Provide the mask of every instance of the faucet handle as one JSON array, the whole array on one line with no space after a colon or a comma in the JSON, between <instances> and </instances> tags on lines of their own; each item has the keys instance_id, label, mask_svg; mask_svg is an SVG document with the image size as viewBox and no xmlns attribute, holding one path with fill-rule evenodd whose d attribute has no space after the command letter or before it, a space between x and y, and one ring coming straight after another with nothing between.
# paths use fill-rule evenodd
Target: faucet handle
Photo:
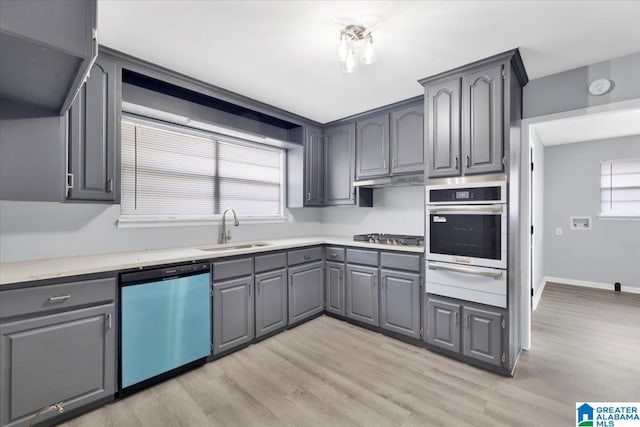
<instances>
[{"instance_id":1,"label":"faucet handle","mask_svg":"<svg viewBox=\"0 0 640 427\"><path fill-rule=\"evenodd\" d=\"M231 234L229 229L226 230L225 240L227 241L231 239Z\"/></svg>"}]
</instances>

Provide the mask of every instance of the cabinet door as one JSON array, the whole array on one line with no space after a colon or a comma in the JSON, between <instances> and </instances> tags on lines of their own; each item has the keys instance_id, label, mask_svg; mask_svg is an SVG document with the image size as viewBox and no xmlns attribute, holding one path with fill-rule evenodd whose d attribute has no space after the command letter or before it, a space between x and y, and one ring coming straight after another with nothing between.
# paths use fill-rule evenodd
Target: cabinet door
<instances>
[{"instance_id":1,"label":"cabinet door","mask_svg":"<svg viewBox=\"0 0 640 427\"><path fill-rule=\"evenodd\" d=\"M324 273L323 262L315 262L289 269L289 324L295 323L322 312L324 308L323 293L324 295Z\"/></svg>"},{"instance_id":2,"label":"cabinet door","mask_svg":"<svg viewBox=\"0 0 640 427\"><path fill-rule=\"evenodd\" d=\"M382 328L418 339L420 338L420 274L402 272L393 270L381 269L381 280L380 305L381 309L380 318L380 324Z\"/></svg>"},{"instance_id":3,"label":"cabinet door","mask_svg":"<svg viewBox=\"0 0 640 427\"><path fill-rule=\"evenodd\" d=\"M0 421L0 425L27 426L30 420L40 408L62 402L64 409L68 411L115 394L116 351L115 342L115 312L113 303L100 306L5 323L0 326ZM57 411L45 411L38 418L39 422L57 416Z\"/></svg>"},{"instance_id":4,"label":"cabinet door","mask_svg":"<svg viewBox=\"0 0 640 427\"><path fill-rule=\"evenodd\" d=\"M356 136L356 178L362 178L389 175L389 114L383 114L383 115L358 122Z\"/></svg>"},{"instance_id":5,"label":"cabinet door","mask_svg":"<svg viewBox=\"0 0 640 427\"><path fill-rule=\"evenodd\" d=\"M460 314L460 305L430 297L427 297L427 303L426 330L425 341L429 344L456 352L460 352L460 326L459 322Z\"/></svg>"},{"instance_id":6,"label":"cabinet door","mask_svg":"<svg viewBox=\"0 0 640 427\"><path fill-rule=\"evenodd\" d=\"M324 158L325 172L325 205L351 205L355 204L355 191L353 184L355 173L355 124L349 124L330 128L325 130L325 154Z\"/></svg>"},{"instance_id":7,"label":"cabinet door","mask_svg":"<svg viewBox=\"0 0 640 427\"><path fill-rule=\"evenodd\" d=\"M395 174L424 172L424 104L414 106L408 107L391 113L391 135L390 139L391 149L391 173Z\"/></svg>"},{"instance_id":8,"label":"cabinet door","mask_svg":"<svg viewBox=\"0 0 640 427\"><path fill-rule=\"evenodd\" d=\"M473 174L503 171L502 159L503 155L503 95L502 64L481 71L464 75L462 79L462 142L464 161L464 174Z\"/></svg>"},{"instance_id":9,"label":"cabinet door","mask_svg":"<svg viewBox=\"0 0 640 427\"><path fill-rule=\"evenodd\" d=\"M347 272L347 306L346 313L347 317L366 323L377 326L379 325L379 305L378 269L374 267L369 267L348 265L346 270Z\"/></svg>"},{"instance_id":10,"label":"cabinet door","mask_svg":"<svg viewBox=\"0 0 640 427\"><path fill-rule=\"evenodd\" d=\"M213 354L218 354L252 341L254 324L253 295L254 276L249 276L213 284L213 341L214 345Z\"/></svg>"},{"instance_id":11,"label":"cabinet door","mask_svg":"<svg viewBox=\"0 0 640 427\"><path fill-rule=\"evenodd\" d=\"M117 68L115 63L104 58L98 58L92 68L90 76L80 90L67 116L68 136L68 171L70 175L67 179L67 199L74 200L114 201L118 200L116 188L116 150L118 138L119 121L116 104L117 88Z\"/></svg>"},{"instance_id":12,"label":"cabinet door","mask_svg":"<svg viewBox=\"0 0 640 427\"><path fill-rule=\"evenodd\" d=\"M324 197L324 176L323 172L324 156L324 146L322 133L319 128L312 127L308 127L304 153L305 157L305 206L322 206Z\"/></svg>"},{"instance_id":13,"label":"cabinet door","mask_svg":"<svg viewBox=\"0 0 640 427\"><path fill-rule=\"evenodd\" d=\"M256 275L255 326L256 337L260 337L264 335L284 327L287 325L287 278L286 271L284 268L276 271Z\"/></svg>"},{"instance_id":14,"label":"cabinet door","mask_svg":"<svg viewBox=\"0 0 640 427\"><path fill-rule=\"evenodd\" d=\"M502 354L502 322L503 316L500 312L468 307L463 307L464 328L463 331L463 355L495 365L501 366L502 362L501 358Z\"/></svg>"},{"instance_id":15,"label":"cabinet door","mask_svg":"<svg viewBox=\"0 0 640 427\"><path fill-rule=\"evenodd\" d=\"M428 177L437 177L460 175L460 78L455 79L428 87L425 102L425 112L428 116L427 130L428 166Z\"/></svg>"},{"instance_id":16,"label":"cabinet door","mask_svg":"<svg viewBox=\"0 0 640 427\"><path fill-rule=\"evenodd\" d=\"M343 263L327 262L325 269L325 310L332 313L342 316L345 316L345 286L344 277L345 267Z\"/></svg>"}]
</instances>

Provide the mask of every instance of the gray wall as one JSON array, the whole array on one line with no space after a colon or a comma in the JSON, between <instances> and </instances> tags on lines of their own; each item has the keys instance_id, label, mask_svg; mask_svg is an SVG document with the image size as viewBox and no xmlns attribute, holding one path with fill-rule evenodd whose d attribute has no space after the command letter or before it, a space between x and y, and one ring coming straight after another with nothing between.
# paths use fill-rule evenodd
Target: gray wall
<instances>
[{"instance_id":1,"label":"gray wall","mask_svg":"<svg viewBox=\"0 0 640 427\"><path fill-rule=\"evenodd\" d=\"M0 262L7 262L43 258L198 245L210 245L218 242L219 227L215 225L150 228L118 228L116 224L120 209L118 205L10 201L2 200L0 204ZM280 223L242 224L236 228L231 228L232 241L241 241L315 235L334 235L351 236L356 233L377 232L423 234L423 190L419 187L383 189L374 190L374 208L309 208L288 210L289 222Z\"/></svg>"},{"instance_id":2,"label":"gray wall","mask_svg":"<svg viewBox=\"0 0 640 427\"><path fill-rule=\"evenodd\" d=\"M555 74L530 81L524 89L523 110L523 117L527 118L611 103L640 98L640 53L631 55ZM593 96L588 93L588 85L597 78L607 78L613 81L613 87L608 94L600 96Z\"/></svg>"},{"instance_id":3,"label":"gray wall","mask_svg":"<svg viewBox=\"0 0 640 427\"><path fill-rule=\"evenodd\" d=\"M582 281L612 284L619 281L623 286L640 288L640 276L638 264L640 257L640 220L597 220L600 207L600 161L625 158L640 158L640 136L544 147L544 159L545 168L544 231L544 254L545 276ZM591 216L593 222L591 230L570 230L570 216ZM563 236L555 236L556 227L563 228Z\"/></svg>"}]
</instances>

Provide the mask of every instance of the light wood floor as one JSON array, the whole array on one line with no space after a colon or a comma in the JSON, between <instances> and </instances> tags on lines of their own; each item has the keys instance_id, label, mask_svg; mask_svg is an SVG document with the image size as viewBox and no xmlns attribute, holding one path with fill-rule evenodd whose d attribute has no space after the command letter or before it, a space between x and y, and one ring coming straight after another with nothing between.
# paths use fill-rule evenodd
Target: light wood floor
<instances>
[{"instance_id":1,"label":"light wood floor","mask_svg":"<svg viewBox=\"0 0 640 427\"><path fill-rule=\"evenodd\" d=\"M376 426L403 426L446 425L457 426L574 425L576 401L640 401L640 296L556 285L547 285L538 309L533 316L533 349L522 354L514 379L501 377L364 329L324 316L176 378L70 421L64 427L115 426L336 426L341 425Z\"/></svg>"}]
</instances>

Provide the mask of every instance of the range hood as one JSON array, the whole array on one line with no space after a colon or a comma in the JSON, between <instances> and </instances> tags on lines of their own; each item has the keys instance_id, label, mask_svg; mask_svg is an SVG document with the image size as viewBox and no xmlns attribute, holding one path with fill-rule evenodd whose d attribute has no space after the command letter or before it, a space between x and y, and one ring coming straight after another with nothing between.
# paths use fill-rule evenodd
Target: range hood
<instances>
[{"instance_id":1,"label":"range hood","mask_svg":"<svg viewBox=\"0 0 640 427\"><path fill-rule=\"evenodd\" d=\"M405 186L420 186L424 185L424 174L420 172L420 174L392 176L373 178L355 181L353 184L354 187L373 188L398 187Z\"/></svg>"}]
</instances>

